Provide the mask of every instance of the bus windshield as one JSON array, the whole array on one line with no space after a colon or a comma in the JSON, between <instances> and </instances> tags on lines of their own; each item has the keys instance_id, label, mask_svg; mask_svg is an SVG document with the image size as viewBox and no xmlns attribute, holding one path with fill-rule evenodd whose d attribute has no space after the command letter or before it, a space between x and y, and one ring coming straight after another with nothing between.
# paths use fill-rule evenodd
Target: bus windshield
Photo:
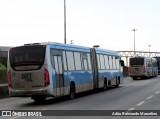
<instances>
[{"instance_id":1,"label":"bus windshield","mask_svg":"<svg viewBox=\"0 0 160 119\"><path fill-rule=\"evenodd\" d=\"M42 66L44 62L45 54L45 48L46 50L45 46L41 46L38 45L34 46L27 46L12 48L9 53L10 57L10 64L13 69L16 69L16 67L25 66L30 66L28 65L32 66L30 65L35 66L39 66L36 68L40 68L40 66Z\"/></svg>"},{"instance_id":2,"label":"bus windshield","mask_svg":"<svg viewBox=\"0 0 160 119\"><path fill-rule=\"evenodd\" d=\"M130 60L130 64L131 66L138 65L143 66L144 64L144 58L131 58Z\"/></svg>"}]
</instances>

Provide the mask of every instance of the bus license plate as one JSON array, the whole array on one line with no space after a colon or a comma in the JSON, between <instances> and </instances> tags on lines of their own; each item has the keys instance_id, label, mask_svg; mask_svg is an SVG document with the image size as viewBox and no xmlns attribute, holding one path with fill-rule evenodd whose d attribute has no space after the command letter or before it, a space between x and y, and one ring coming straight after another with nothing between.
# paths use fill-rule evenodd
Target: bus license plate
<instances>
[{"instance_id":1,"label":"bus license plate","mask_svg":"<svg viewBox=\"0 0 160 119\"><path fill-rule=\"evenodd\" d=\"M139 71L139 68L135 68L136 71Z\"/></svg>"},{"instance_id":2,"label":"bus license plate","mask_svg":"<svg viewBox=\"0 0 160 119\"><path fill-rule=\"evenodd\" d=\"M31 73L26 73L28 74L22 74L22 79L28 81L28 82L32 82Z\"/></svg>"}]
</instances>

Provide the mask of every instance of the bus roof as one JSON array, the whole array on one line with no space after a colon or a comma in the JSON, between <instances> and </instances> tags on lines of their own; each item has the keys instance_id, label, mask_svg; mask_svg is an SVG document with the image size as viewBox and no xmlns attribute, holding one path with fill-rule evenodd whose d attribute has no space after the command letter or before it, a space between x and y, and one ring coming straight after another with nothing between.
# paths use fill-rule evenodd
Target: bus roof
<instances>
[{"instance_id":1,"label":"bus roof","mask_svg":"<svg viewBox=\"0 0 160 119\"><path fill-rule=\"evenodd\" d=\"M112 55L116 56L120 56L118 52L111 50L98 48L95 48L97 53L104 54Z\"/></svg>"},{"instance_id":2,"label":"bus roof","mask_svg":"<svg viewBox=\"0 0 160 119\"><path fill-rule=\"evenodd\" d=\"M90 52L91 47L88 47L76 45L66 44L54 42L41 42L43 43L39 43L25 44L24 46L40 45L48 45L52 48L60 49L64 50L73 51L77 51ZM105 54L117 56L120 56L118 52L111 50L99 48L93 48L95 49L97 53L101 54Z\"/></svg>"},{"instance_id":3,"label":"bus roof","mask_svg":"<svg viewBox=\"0 0 160 119\"><path fill-rule=\"evenodd\" d=\"M88 47L81 46L68 44L54 43L53 44L49 44L51 48L62 49L66 50L70 50L73 51L71 50L78 51L90 52L90 48Z\"/></svg>"},{"instance_id":4,"label":"bus roof","mask_svg":"<svg viewBox=\"0 0 160 119\"><path fill-rule=\"evenodd\" d=\"M51 44L51 48L52 47L59 49L72 50L77 51L81 51L90 52L90 49L92 48L88 47L87 47L75 45L66 44L54 43L55 44ZM102 54L107 54L116 56L120 56L119 55L116 51L103 49L99 48L95 48L96 52Z\"/></svg>"}]
</instances>

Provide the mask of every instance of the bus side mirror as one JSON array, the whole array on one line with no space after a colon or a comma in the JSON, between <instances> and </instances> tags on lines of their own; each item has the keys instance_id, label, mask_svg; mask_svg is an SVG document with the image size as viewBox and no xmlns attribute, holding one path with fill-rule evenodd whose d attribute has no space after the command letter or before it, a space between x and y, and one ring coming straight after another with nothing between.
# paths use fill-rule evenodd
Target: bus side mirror
<instances>
[{"instance_id":1,"label":"bus side mirror","mask_svg":"<svg viewBox=\"0 0 160 119\"><path fill-rule=\"evenodd\" d=\"M122 60L120 60L120 63L122 67L125 66L124 63L124 61Z\"/></svg>"}]
</instances>

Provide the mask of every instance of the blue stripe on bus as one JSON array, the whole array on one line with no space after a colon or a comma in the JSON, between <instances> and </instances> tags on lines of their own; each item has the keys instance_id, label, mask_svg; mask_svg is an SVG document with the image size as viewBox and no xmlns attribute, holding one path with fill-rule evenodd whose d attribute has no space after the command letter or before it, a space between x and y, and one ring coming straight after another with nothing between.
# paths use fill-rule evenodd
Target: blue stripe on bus
<instances>
[{"instance_id":1,"label":"blue stripe on bus","mask_svg":"<svg viewBox=\"0 0 160 119\"><path fill-rule=\"evenodd\" d=\"M93 82L92 72L90 71L74 71L72 72L64 72L65 77L64 75L65 78L64 79L64 83L65 87L70 86L70 82L73 81L75 81L73 82L77 85L86 84L84 83L89 83Z\"/></svg>"}]
</instances>

